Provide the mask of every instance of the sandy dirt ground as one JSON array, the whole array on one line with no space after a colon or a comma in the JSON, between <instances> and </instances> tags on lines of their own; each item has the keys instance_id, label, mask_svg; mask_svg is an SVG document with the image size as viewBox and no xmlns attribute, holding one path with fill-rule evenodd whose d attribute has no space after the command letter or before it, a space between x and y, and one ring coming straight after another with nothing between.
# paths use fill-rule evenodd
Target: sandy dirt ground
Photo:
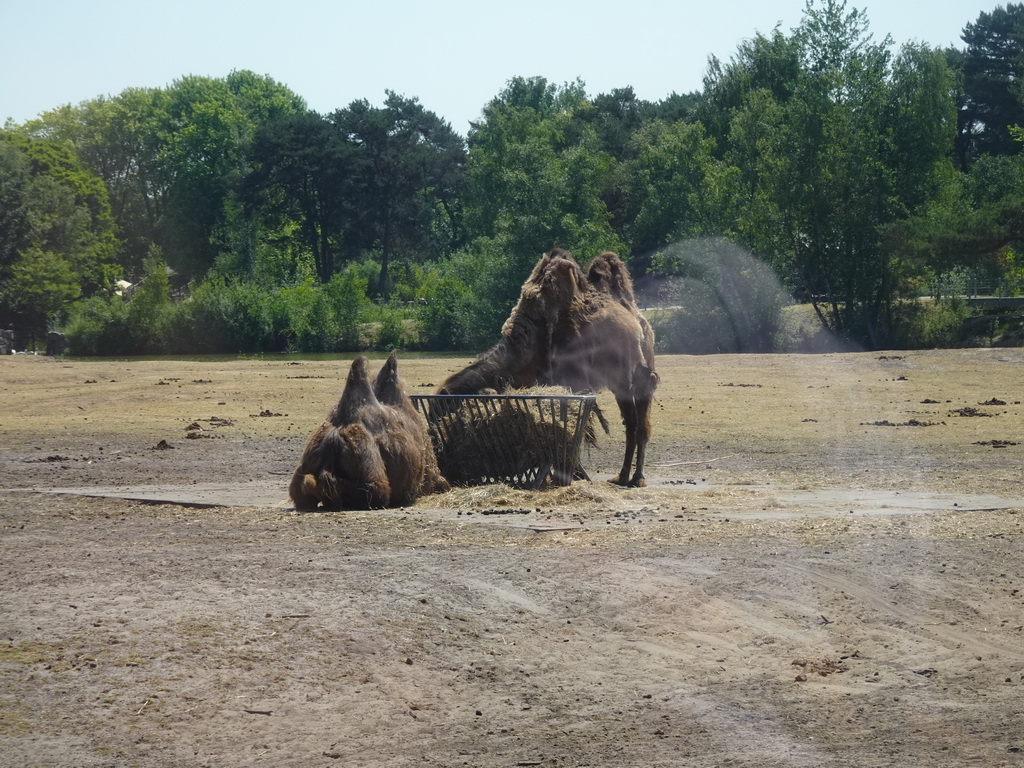
<instances>
[{"instance_id":1,"label":"sandy dirt ground","mask_svg":"<svg viewBox=\"0 0 1024 768\"><path fill-rule=\"evenodd\" d=\"M297 514L287 505L286 484L307 436L335 402L347 362L261 359L222 362L61 360L19 357L0 359L0 765L22 766L1024 766L1024 349L927 352L658 358L661 374L646 488L625 490L603 482L619 465L623 431L618 425L583 457L594 482L533 493L500 486L458 489L394 511ZM427 393L466 359L399 359L409 393ZM615 404L604 394L601 408L612 418Z\"/></svg>"}]
</instances>

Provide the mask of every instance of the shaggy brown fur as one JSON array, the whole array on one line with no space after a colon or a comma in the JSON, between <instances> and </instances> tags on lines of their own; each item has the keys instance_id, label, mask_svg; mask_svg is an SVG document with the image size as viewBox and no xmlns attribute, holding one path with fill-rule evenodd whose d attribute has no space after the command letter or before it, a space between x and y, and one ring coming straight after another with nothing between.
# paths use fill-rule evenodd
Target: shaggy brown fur
<instances>
[{"instance_id":1,"label":"shaggy brown fur","mask_svg":"<svg viewBox=\"0 0 1024 768\"><path fill-rule=\"evenodd\" d=\"M542 384L556 384L578 392L593 392L607 387L615 396L626 430L626 448L622 470L611 482L631 486L644 486L643 464L650 433L650 404L659 379L654 366L654 333L636 306L630 273L616 254L606 251L593 260L585 274L569 252L557 247L542 257L521 289L520 298L503 327L500 341L467 367L449 377L437 391L441 394L476 394L489 387L500 391ZM637 465L631 477L634 455Z\"/></svg>"},{"instance_id":2,"label":"shaggy brown fur","mask_svg":"<svg viewBox=\"0 0 1024 768\"><path fill-rule=\"evenodd\" d=\"M398 378L396 355L392 352L371 386L367 370L367 358L360 356L353 361L344 390L337 404L324 422L310 437L289 486L289 494L298 510L313 510L321 503L325 509L369 509L402 506L412 503L419 495L447 490L449 486L437 471L436 457L425 428Z\"/></svg>"}]
</instances>

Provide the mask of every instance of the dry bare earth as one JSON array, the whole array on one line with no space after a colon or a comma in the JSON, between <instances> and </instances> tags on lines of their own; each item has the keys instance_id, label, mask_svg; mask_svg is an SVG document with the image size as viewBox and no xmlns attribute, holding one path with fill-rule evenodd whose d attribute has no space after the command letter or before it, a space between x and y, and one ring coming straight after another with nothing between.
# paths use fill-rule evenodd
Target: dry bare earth
<instances>
[{"instance_id":1,"label":"dry bare earth","mask_svg":"<svg viewBox=\"0 0 1024 768\"><path fill-rule=\"evenodd\" d=\"M0 682L0 764L18 766L523 766L1007 766L1024 764L1024 567L1021 555L1024 351L1003 349L879 355L664 357L647 489L622 490L600 481L535 494L501 487L462 490L421 500L412 510L297 515L284 504L286 480L306 438L337 396L347 365L336 362L82 362L20 357L0 360ZM410 391L427 392L464 359L400 361ZM617 470L622 434L619 428L585 459L596 479Z\"/></svg>"}]
</instances>

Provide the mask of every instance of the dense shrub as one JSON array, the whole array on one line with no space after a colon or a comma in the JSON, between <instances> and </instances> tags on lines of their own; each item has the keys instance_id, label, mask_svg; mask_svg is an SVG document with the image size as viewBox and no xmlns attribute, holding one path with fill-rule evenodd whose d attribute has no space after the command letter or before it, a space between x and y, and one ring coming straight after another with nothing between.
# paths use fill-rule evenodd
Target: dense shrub
<instances>
[{"instance_id":1,"label":"dense shrub","mask_svg":"<svg viewBox=\"0 0 1024 768\"><path fill-rule=\"evenodd\" d=\"M163 352L166 317L166 311L170 307L169 284L165 263L154 248L145 262L145 276L130 298L126 299L119 295L107 297L97 296L72 305L66 330L71 354L82 355L151 354Z\"/></svg>"},{"instance_id":2,"label":"dense shrub","mask_svg":"<svg viewBox=\"0 0 1024 768\"><path fill-rule=\"evenodd\" d=\"M962 329L969 320L979 314L978 310L968 305L960 295L950 298L935 301L927 300L905 301L894 305L894 318L890 334L891 346L895 348L937 348L962 346Z\"/></svg>"},{"instance_id":3,"label":"dense shrub","mask_svg":"<svg viewBox=\"0 0 1024 768\"><path fill-rule=\"evenodd\" d=\"M440 278L433 287L432 296L417 308L417 315L421 345L427 350L443 350L462 349L465 337L463 325L462 312L467 291L464 285L453 278Z\"/></svg>"},{"instance_id":4,"label":"dense shrub","mask_svg":"<svg viewBox=\"0 0 1024 768\"><path fill-rule=\"evenodd\" d=\"M330 310L333 314L336 328L335 348L339 351L357 351L360 347L360 323L370 304L367 294L367 281L356 268L350 267L340 273L335 274L325 289Z\"/></svg>"},{"instance_id":5,"label":"dense shrub","mask_svg":"<svg viewBox=\"0 0 1024 768\"><path fill-rule=\"evenodd\" d=\"M211 279L195 287L188 298L171 306L166 313L166 333L164 343L166 351L172 353L249 353L281 349L280 340L275 332L274 316L268 294L252 284L227 282L222 279Z\"/></svg>"},{"instance_id":6,"label":"dense shrub","mask_svg":"<svg viewBox=\"0 0 1024 768\"><path fill-rule=\"evenodd\" d=\"M146 279L131 297L94 298L75 304L67 329L71 351L81 355L243 353L288 351L319 352L355 351L363 346L360 339L369 305L365 292L365 282L352 270L338 274L327 286L318 286L310 280L292 286L264 289L253 283L228 281L216 276L194 286L187 297L173 303L167 298L166 282ZM393 331L405 318L397 316L389 319L388 337L381 343L401 345L402 335Z\"/></svg>"},{"instance_id":7,"label":"dense shrub","mask_svg":"<svg viewBox=\"0 0 1024 768\"><path fill-rule=\"evenodd\" d=\"M374 313L376 320L373 324L374 331L371 335L371 347L377 350L388 351L398 349L404 346L404 327L402 311L395 303L378 307Z\"/></svg>"},{"instance_id":8,"label":"dense shrub","mask_svg":"<svg viewBox=\"0 0 1024 768\"><path fill-rule=\"evenodd\" d=\"M113 355L139 353L130 329L128 305L119 295L109 299L97 296L78 303L72 306L70 319L65 332L67 337L69 354L84 356Z\"/></svg>"},{"instance_id":9,"label":"dense shrub","mask_svg":"<svg viewBox=\"0 0 1024 768\"><path fill-rule=\"evenodd\" d=\"M298 285L280 289L280 297L287 321L285 332L287 349L291 351L322 352L332 351L339 332L338 326L324 290L315 285L311 280Z\"/></svg>"}]
</instances>

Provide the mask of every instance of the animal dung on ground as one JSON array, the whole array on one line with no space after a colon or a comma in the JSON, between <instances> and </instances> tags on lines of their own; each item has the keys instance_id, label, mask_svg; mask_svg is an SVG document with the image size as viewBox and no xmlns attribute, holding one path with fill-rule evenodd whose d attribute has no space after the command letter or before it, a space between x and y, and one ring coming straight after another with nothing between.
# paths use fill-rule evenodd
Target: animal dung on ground
<instances>
[{"instance_id":1,"label":"animal dung on ground","mask_svg":"<svg viewBox=\"0 0 1024 768\"><path fill-rule=\"evenodd\" d=\"M474 485L496 483L535 489L548 485L569 485L575 477L589 479L580 462L580 451L584 437L592 431L590 422L595 410L596 398L592 395L578 396L520 395L415 395L411 399L427 419L441 474L450 482L457 485Z\"/></svg>"}]
</instances>

